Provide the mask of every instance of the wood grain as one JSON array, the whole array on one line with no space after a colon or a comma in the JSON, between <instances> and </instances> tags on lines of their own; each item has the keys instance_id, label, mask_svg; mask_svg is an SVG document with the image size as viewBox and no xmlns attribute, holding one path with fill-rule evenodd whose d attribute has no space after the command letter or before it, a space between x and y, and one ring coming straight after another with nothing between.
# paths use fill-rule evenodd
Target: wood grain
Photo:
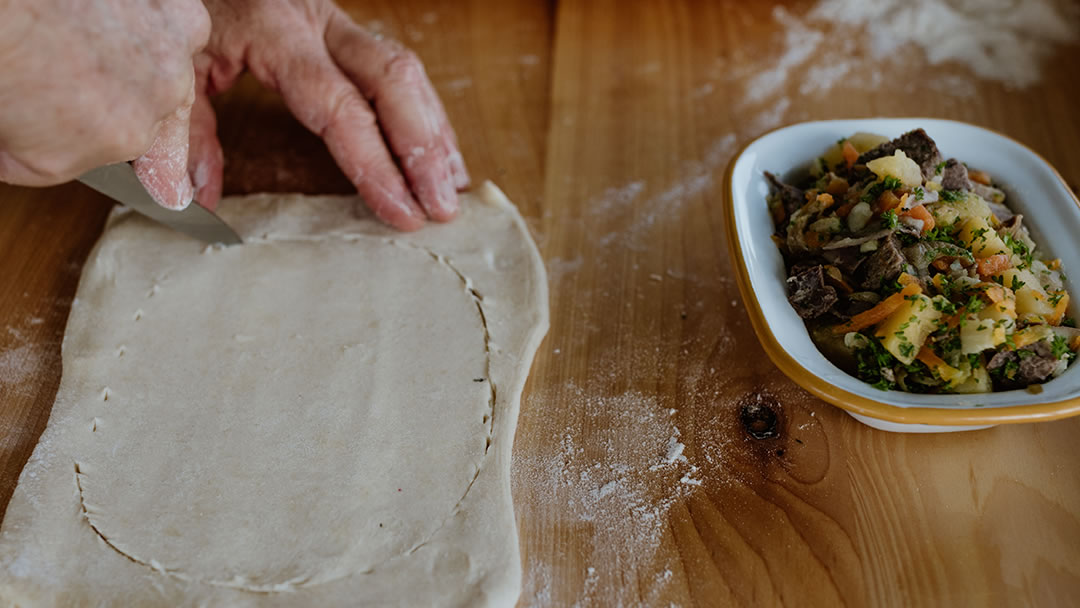
<instances>
[{"instance_id":1,"label":"wood grain","mask_svg":"<svg viewBox=\"0 0 1080 608\"><path fill-rule=\"evenodd\" d=\"M1073 116L1080 79L1074 46L1051 57L1043 83L1018 91L975 79L965 95L919 88L911 72L887 73L882 87L848 86L803 90L797 73L755 98L755 78L781 55L785 33L773 13L775 3L669 1L461 2L346 2L354 19L414 47L424 60L458 131L474 180L493 179L521 206L542 247L550 272L552 325L528 384L515 445L514 492L525 571L522 606L619 605L1067 605L1080 595L1080 419L941 436L893 435L870 430L792 384L769 363L754 337L732 279L719 204L720 173L737 146L773 126L812 118L922 115L958 119L997 129L1039 150L1074 184L1080 183L1080 124ZM82 262L98 233L110 204L77 184L41 190L0 187L0 322L0 504L6 505L19 472L44 426L59 380L59 342ZM292 119L277 98L246 78L215 102L227 159L226 191L345 192L349 187L319 142ZM778 4L796 16L809 6L802 1ZM747 429L771 425L772 435L756 439Z\"/></svg>"}]
</instances>

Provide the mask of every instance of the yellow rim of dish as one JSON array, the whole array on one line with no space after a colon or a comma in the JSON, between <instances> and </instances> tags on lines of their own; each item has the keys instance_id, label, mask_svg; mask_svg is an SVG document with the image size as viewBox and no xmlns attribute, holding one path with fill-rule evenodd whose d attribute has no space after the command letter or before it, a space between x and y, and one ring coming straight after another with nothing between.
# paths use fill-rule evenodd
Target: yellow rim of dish
<instances>
[{"instance_id":1,"label":"yellow rim of dish","mask_svg":"<svg viewBox=\"0 0 1080 608\"><path fill-rule=\"evenodd\" d=\"M729 250L735 261L737 283L751 320L752 326L768 356L779 369L795 382L819 398L850 412L894 423L952 426L1020 423L1055 420L1080 415L1080 397L1050 403L997 407L956 409L944 407L905 407L887 404L844 390L817 377L804 367L782 347L769 327L751 284L736 226L733 185L733 170L746 148L768 134L794 125L786 125L768 131L740 147L728 165L723 181L723 201ZM1080 201L1053 165L1035 151L1008 136L984 127L976 127L989 131L1007 139L1027 150L1046 164L1061 183L1079 209Z\"/></svg>"}]
</instances>

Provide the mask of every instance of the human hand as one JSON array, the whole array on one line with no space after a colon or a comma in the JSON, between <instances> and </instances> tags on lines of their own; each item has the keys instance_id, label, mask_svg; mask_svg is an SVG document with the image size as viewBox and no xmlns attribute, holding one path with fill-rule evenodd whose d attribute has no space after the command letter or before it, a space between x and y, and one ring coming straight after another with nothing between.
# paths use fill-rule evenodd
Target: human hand
<instances>
[{"instance_id":1,"label":"human hand","mask_svg":"<svg viewBox=\"0 0 1080 608\"><path fill-rule=\"evenodd\" d=\"M329 0L204 0L213 24L208 48L196 58L196 99L191 113L189 170L194 177L197 201L214 209L221 194L223 155L216 133L216 121L208 96L226 90L246 68L264 85L280 93L288 107L303 125L324 139L333 157L375 214L389 224L405 231L420 228L427 218L446 222L458 212L457 190L467 187L469 179L457 142L443 107L417 56L396 42L379 38L359 27Z\"/></svg>"},{"instance_id":2,"label":"human hand","mask_svg":"<svg viewBox=\"0 0 1080 608\"><path fill-rule=\"evenodd\" d=\"M56 0L9 0L0 4L0 117L0 180L21 185L43 186L65 182L96 166L138 158L134 168L154 195L164 206L181 207L190 202L193 189L187 170L187 115L194 100L193 56L207 41L210 29L209 16L199 0L115 0L77 4Z\"/></svg>"}]
</instances>

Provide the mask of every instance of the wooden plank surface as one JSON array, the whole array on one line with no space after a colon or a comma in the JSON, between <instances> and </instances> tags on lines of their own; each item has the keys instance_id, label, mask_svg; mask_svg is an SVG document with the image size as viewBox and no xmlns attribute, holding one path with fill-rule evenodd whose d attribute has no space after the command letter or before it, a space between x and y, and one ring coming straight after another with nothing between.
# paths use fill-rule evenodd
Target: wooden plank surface
<instances>
[{"instance_id":1,"label":"wooden plank surface","mask_svg":"<svg viewBox=\"0 0 1080 608\"><path fill-rule=\"evenodd\" d=\"M475 179L493 178L523 209L548 261L553 324L528 384L515 445L514 492L525 571L521 605L924 605L1065 604L1080 593L1080 420L936 436L892 435L870 430L793 385L769 363L753 335L732 278L719 208L721 172L737 146L771 127L810 118L922 115L960 119L1000 130L1039 150L1074 184L1080 182L1080 124L1072 115L1080 88L1075 45L1048 60L1044 82L1018 90L967 76L953 65L922 72L893 68L878 86L867 73L822 88L799 73L777 71L791 55L791 18L810 7L804 2L773 3L664 1L466 2L349 2L349 10L359 22L402 40L420 53L448 108ZM100 230L109 203L76 185L40 190L0 187L0 323L0 503L6 505L19 471L45 424L59 378L59 342L82 261ZM227 159L226 191L348 191L320 144L292 121L277 100L246 79L216 102ZM757 440L747 432L742 413L762 407L776 416L777 435Z\"/></svg>"}]
</instances>

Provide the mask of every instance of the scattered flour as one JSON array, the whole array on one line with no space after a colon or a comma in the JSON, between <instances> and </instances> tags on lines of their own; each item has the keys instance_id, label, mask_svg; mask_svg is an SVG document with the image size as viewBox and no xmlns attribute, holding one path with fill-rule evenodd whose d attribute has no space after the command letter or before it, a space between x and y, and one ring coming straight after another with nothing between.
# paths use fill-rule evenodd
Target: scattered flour
<instances>
[{"instance_id":1,"label":"scattered flour","mask_svg":"<svg viewBox=\"0 0 1080 608\"><path fill-rule=\"evenodd\" d=\"M823 0L807 15L810 21L817 24L828 22L862 29L865 33L863 43L875 60L891 60L906 48L919 48L930 66L951 62L962 65L980 78L1002 82L1010 87L1022 88L1036 83L1041 77L1041 63L1054 52L1054 46L1075 41L1080 31L1080 6L1064 0L894 0L875 2L856 0Z\"/></svg>"},{"instance_id":2,"label":"scattered flour","mask_svg":"<svg viewBox=\"0 0 1080 608\"><path fill-rule=\"evenodd\" d=\"M547 529L570 529L575 538L589 538L579 571L555 572L549 563L528 566L522 599L525 605L548 606L552 602L551 580L577 580L579 585L573 605L588 606L615 599L617 605L634 605L642 598L657 597L670 581L673 564L663 563L658 551L665 536L668 512L703 482L691 477L698 468L690 463L670 409L656 397L632 391L610 396L596 396L596 391L568 385L572 406L582 414L570 426L558 432L539 449L516 453L514 464L515 479L548 508L538 509L554 520L544 524ZM543 389L528 396L529 408L543 409L545 399ZM587 444L579 438L589 436Z\"/></svg>"},{"instance_id":3,"label":"scattered flour","mask_svg":"<svg viewBox=\"0 0 1080 608\"><path fill-rule=\"evenodd\" d=\"M24 343L12 348L0 350L0 394L11 394L28 395L33 388L28 384L38 373L44 362L41 350L36 344Z\"/></svg>"},{"instance_id":4,"label":"scattered flour","mask_svg":"<svg viewBox=\"0 0 1080 608\"><path fill-rule=\"evenodd\" d=\"M955 97L969 97L975 93L974 78L997 82L1014 89L1034 85L1042 78L1042 65L1058 47L1080 39L1080 6L1066 0L883 0L869 3L862 0L820 0L804 16L794 15L781 5L774 8L773 18L783 29L780 55L765 54L749 68L744 105L761 104L792 82L801 96L825 93L842 83L859 88L876 88L882 83L882 74L904 74L918 85Z\"/></svg>"}]
</instances>

